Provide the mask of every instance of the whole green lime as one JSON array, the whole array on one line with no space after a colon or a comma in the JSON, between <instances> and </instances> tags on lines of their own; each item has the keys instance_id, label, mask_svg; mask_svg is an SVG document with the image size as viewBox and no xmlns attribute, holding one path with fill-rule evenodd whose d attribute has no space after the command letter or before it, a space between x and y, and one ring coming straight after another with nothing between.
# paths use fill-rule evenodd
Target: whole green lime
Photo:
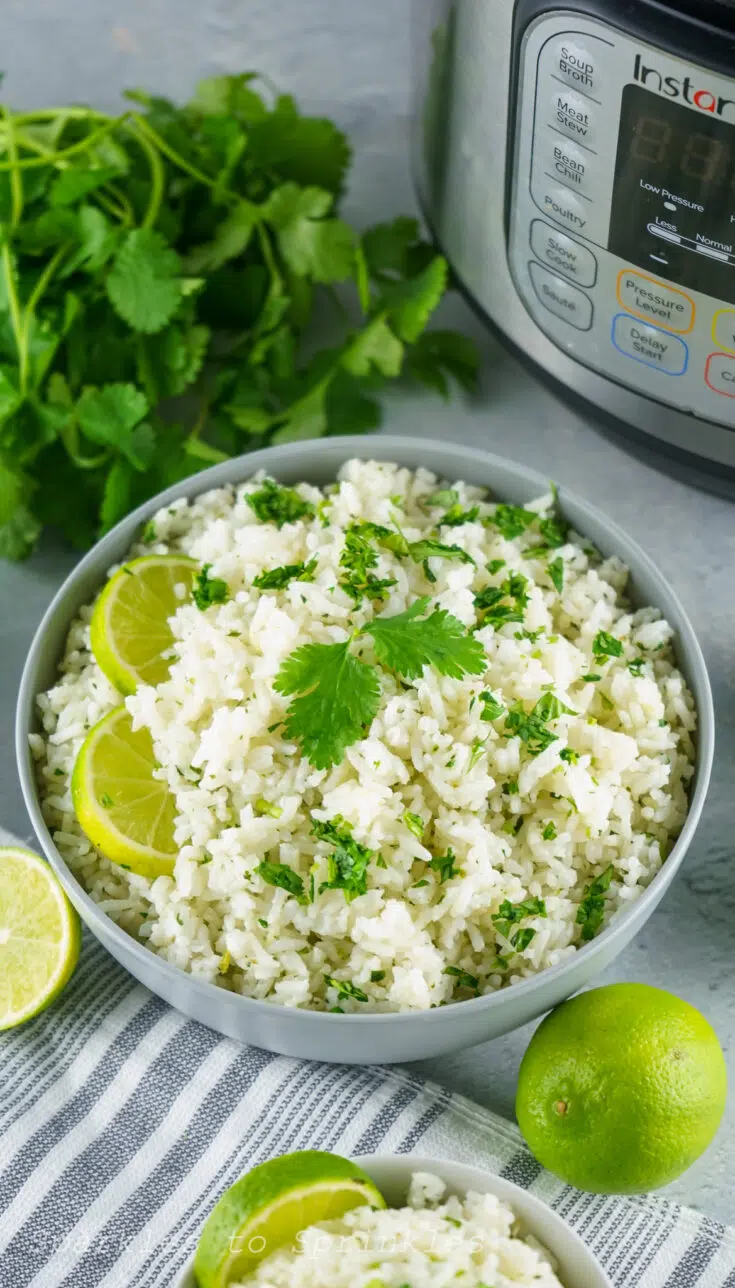
<instances>
[{"instance_id":1,"label":"whole green lime","mask_svg":"<svg viewBox=\"0 0 735 1288\"><path fill-rule=\"evenodd\" d=\"M515 1109L522 1134L537 1160L557 1176L580 1189L600 1193L640 1193L666 1185L682 1174L704 1151L715 1137L725 1106L727 1082L725 1059L715 1031L697 1010L675 995L645 984L621 983L594 989L568 1000L546 1017L533 1036L521 1064Z\"/></svg>"}]
</instances>

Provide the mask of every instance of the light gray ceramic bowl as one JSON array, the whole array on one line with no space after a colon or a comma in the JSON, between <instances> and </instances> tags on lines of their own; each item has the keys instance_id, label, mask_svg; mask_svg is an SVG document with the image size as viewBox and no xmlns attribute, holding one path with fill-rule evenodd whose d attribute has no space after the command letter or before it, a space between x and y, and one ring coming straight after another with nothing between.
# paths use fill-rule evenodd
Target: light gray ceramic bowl
<instances>
[{"instance_id":1,"label":"light gray ceramic bowl","mask_svg":"<svg viewBox=\"0 0 735 1288\"><path fill-rule=\"evenodd\" d=\"M549 1251L557 1263L557 1274L565 1288L612 1288L609 1280L586 1245L558 1214L529 1192L502 1178L473 1167L451 1161L422 1158L410 1155L398 1156L370 1155L355 1160L370 1175L391 1208L405 1206L411 1175L417 1171L428 1171L444 1180L450 1193L463 1195L469 1191L493 1194L510 1205L520 1222L522 1235L534 1235ZM185 1270L176 1288L196 1288L192 1261Z\"/></svg>"},{"instance_id":2,"label":"light gray ceramic bowl","mask_svg":"<svg viewBox=\"0 0 735 1288\"><path fill-rule=\"evenodd\" d=\"M606 555L618 554L631 569L634 600L659 607L675 630L678 661L696 698L699 720L697 764L689 813L680 836L664 866L643 895L592 942L560 964L498 993L423 1012L395 1014L339 1015L288 1008L243 997L192 977L146 949L105 916L67 868L44 822L28 744L28 733L39 728L34 698L54 682L69 625L82 605L92 600L104 582L109 567L125 556L142 524L161 507L182 496L193 497L212 488L245 480L262 467L286 485L305 480L322 485L333 480L343 463L352 457L393 461L412 468L424 466L447 480L463 479L490 488L497 497L520 505L548 491L548 480L516 463L459 445L389 435L321 440L258 451L212 468L173 487L128 516L81 561L54 598L32 643L20 687L16 727L17 762L27 809L44 850L69 897L93 933L134 976L179 1010L228 1036L281 1053L311 1059L362 1064L412 1061L477 1044L525 1024L580 989L625 948L649 917L674 878L690 844L703 807L711 769L714 740L714 714L706 668L694 631L675 593L643 551L595 509L562 488L559 500L565 517Z\"/></svg>"}]
</instances>

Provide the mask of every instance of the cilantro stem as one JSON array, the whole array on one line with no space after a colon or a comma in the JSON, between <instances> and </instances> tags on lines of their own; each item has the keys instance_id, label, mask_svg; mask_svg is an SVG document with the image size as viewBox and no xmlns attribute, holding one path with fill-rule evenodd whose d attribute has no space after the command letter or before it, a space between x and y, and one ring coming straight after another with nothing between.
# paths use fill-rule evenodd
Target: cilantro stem
<instances>
[{"instance_id":1,"label":"cilantro stem","mask_svg":"<svg viewBox=\"0 0 735 1288\"><path fill-rule=\"evenodd\" d=\"M22 177L19 171L19 163L15 125L12 114L4 105L2 110L6 131L6 146L9 157L11 200L11 227L16 229L22 217L24 203Z\"/></svg>"},{"instance_id":2,"label":"cilantro stem","mask_svg":"<svg viewBox=\"0 0 735 1288\"><path fill-rule=\"evenodd\" d=\"M24 350L22 338L22 320L15 279L14 267L11 252L6 241L2 246L2 261L11 323L18 353L21 390L24 389L24 376L27 365L27 354Z\"/></svg>"},{"instance_id":3,"label":"cilantro stem","mask_svg":"<svg viewBox=\"0 0 735 1288\"><path fill-rule=\"evenodd\" d=\"M151 179L151 191L146 212L142 221L141 227L150 229L154 226L159 213L165 190L165 173L159 150L160 143L154 147L147 133L154 133L146 129L134 128L141 125L142 119L136 114L134 118L134 123L128 123L128 129L145 154L149 167Z\"/></svg>"},{"instance_id":4,"label":"cilantro stem","mask_svg":"<svg viewBox=\"0 0 735 1288\"><path fill-rule=\"evenodd\" d=\"M147 136L150 144L152 144L176 166L204 185L213 189L217 189L222 195L238 201L242 199L239 195L228 189L221 189L216 179L209 176L190 163L171 147L163 137L151 126L147 120L138 113L133 113L133 120L141 132Z\"/></svg>"},{"instance_id":5,"label":"cilantro stem","mask_svg":"<svg viewBox=\"0 0 735 1288\"><path fill-rule=\"evenodd\" d=\"M188 455L212 463L217 464L229 459L229 455L204 442L199 439L193 439L190 437L184 441L184 449Z\"/></svg>"},{"instance_id":6,"label":"cilantro stem","mask_svg":"<svg viewBox=\"0 0 735 1288\"><path fill-rule=\"evenodd\" d=\"M61 160L90 148L112 132L127 120L130 114L125 112L121 117L109 120L107 124L94 131L83 139L63 149L52 154L54 164ZM51 157L46 155L7 161L0 161L0 173L10 171L44 167L49 164Z\"/></svg>"},{"instance_id":7,"label":"cilantro stem","mask_svg":"<svg viewBox=\"0 0 735 1288\"><path fill-rule=\"evenodd\" d=\"M69 242L59 248L39 276L27 301L21 325L21 338L22 346L19 350L19 368L21 392L25 393L27 384L30 331L37 307L45 292L59 264L69 249Z\"/></svg>"}]
</instances>

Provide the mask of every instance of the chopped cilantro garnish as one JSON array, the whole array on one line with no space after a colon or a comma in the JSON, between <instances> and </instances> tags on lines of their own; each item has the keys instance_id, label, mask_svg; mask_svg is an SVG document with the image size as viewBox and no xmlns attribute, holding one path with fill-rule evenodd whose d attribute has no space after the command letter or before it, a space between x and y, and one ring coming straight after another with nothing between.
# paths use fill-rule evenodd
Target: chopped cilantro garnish
<instances>
[{"instance_id":1,"label":"chopped cilantro garnish","mask_svg":"<svg viewBox=\"0 0 735 1288\"><path fill-rule=\"evenodd\" d=\"M421 563L430 558L436 557L446 559L456 559L465 564L475 564L473 557L459 546L455 544L445 544L430 538L408 543L408 552L415 563Z\"/></svg>"},{"instance_id":2,"label":"chopped cilantro garnish","mask_svg":"<svg viewBox=\"0 0 735 1288\"><path fill-rule=\"evenodd\" d=\"M368 995L361 989L350 981L340 981L331 976L327 975L325 978L327 986L331 987L337 990L339 1000L351 999L364 1003L369 1001Z\"/></svg>"},{"instance_id":3,"label":"chopped cilantro garnish","mask_svg":"<svg viewBox=\"0 0 735 1288\"><path fill-rule=\"evenodd\" d=\"M599 674L592 673L582 674L581 680L585 682L596 682L602 679L602 676Z\"/></svg>"},{"instance_id":4,"label":"chopped cilantro garnish","mask_svg":"<svg viewBox=\"0 0 735 1288\"><path fill-rule=\"evenodd\" d=\"M269 479L265 479L257 491L246 494L245 499L258 518L263 522L274 522L278 528L314 513L314 506L303 498L293 489L284 487Z\"/></svg>"},{"instance_id":5,"label":"chopped cilantro garnish","mask_svg":"<svg viewBox=\"0 0 735 1288\"><path fill-rule=\"evenodd\" d=\"M464 511L459 504L453 504L437 521L436 527L446 526L451 527L456 527L468 523L476 521L479 514L479 506L474 506Z\"/></svg>"},{"instance_id":6,"label":"chopped cilantro garnish","mask_svg":"<svg viewBox=\"0 0 735 1288\"><path fill-rule=\"evenodd\" d=\"M534 512L515 506L507 504L499 504L490 520L499 530L506 539L511 540L521 535L536 520L537 516Z\"/></svg>"},{"instance_id":7,"label":"chopped cilantro garnish","mask_svg":"<svg viewBox=\"0 0 735 1288\"><path fill-rule=\"evenodd\" d=\"M283 889L296 898L299 903L306 903L303 880L299 874L286 864L276 863L266 859L259 864L255 870L265 882L276 887Z\"/></svg>"},{"instance_id":8,"label":"chopped cilantro garnish","mask_svg":"<svg viewBox=\"0 0 735 1288\"><path fill-rule=\"evenodd\" d=\"M304 582L313 581L317 565L317 560L313 559L307 562L280 566L262 573L254 579L253 584L257 588L265 590L275 590L282 589L294 580Z\"/></svg>"},{"instance_id":9,"label":"chopped cilantro garnish","mask_svg":"<svg viewBox=\"0 0 735 1288\"><path fill-rule=\"evenodd\" d=\"M508 780L503 786L503 792L508 795L515 795L519 793L519 786L517 780Z\"/></svg>"},{"instance_id":10,"label":"chopped cilantro garnish","mask_svg":"<svg viewBox=\"0 0 735 1288\"><path fill-rule=\"evenodd\" d=\"M564 585L564 564L562 558L558 557L549 564L547 570L550 578L557 592L561 595Z\"/></svg>"},{"instance_id":11,"label":"chopped cilantro garnish","mask_svg":"<svg viewBox=\"0 0 735 1288\"><path fill-rule=\"evenodd\" d=\"M459 498L458 492L452 488L448 488L439 490L427 498L426 505L432 507L450 507L456 504Z\"/></svg>"},{"instance_id":12,"label":"chopped cilantro garnish","mask_svg":"<svg viewBox=\"0 0 735 1288\"><path fill-rule=\"evenodd\" d=\"M422 839L425 829L425 823L421 816L406 810L403 815L403 821L408 828L418 839Z\"/></svg>"},{"instance_id":13,"label":"chopped cilantro garnish","mask_svg":"<svg viewBox=\"0 0 735 1288\"><path fill-rule=\"evenodd\" d=\"M485 750L485 740L479 739L475 739L472 744L470 756L468 762L467 769L471 770L481 757Z\"/></svg>"},{"instance_id":14,"label":"chopped cilantro garnish","mask_svg":"<svg viewBox=\"0 0 735 1288\"><path fill-rule=\"evenodd\" d=\"M146 545L154 543L157 538L157 533L155 523L153 520L149 520L145 525L141 534L141 542Z\"/></svg>"},{"instance_id":15,"label":"chopped cilantro garnish","mask_svg":"<svg viewBox=\"0 0 735 1288\"><path fill-rule=\"evenodd\" d=\"M542 838L547 841L556 839L557 835L557 830L552 820L545 827L542 833Z\"/></svg>"},{"instance_id":16,"label":"chopped cilantro garnish","mask_svg":"<svg viewBox=\"0 0 735 1288\"><path fill-rule=\"evenodd\" d=\"M627 662L627 667L632 674L638 677L642 674L642 669L646 662L646 659L642 657L637 657L639 658L632 659Z\"/></svg>"},{"instance_id":17,"label":"chopped cilantro garnish","mask_svg":"<svg viewBox=\"0 0 735 1288\"><path fill-rule=\"evenodd\" d=\"M557 517L558 518L548 518L542 519L539 523L539 530L549 546L553 548L557 548L565 544L567 540L568 526L565 521Z\"/></svg>"},{"instance_id":18,"label":"chopped cilantro garnish","mask_svg":"<svg viewBox=\"0 0 735 1288\"><path fill-rule=\"evenodd\" d=\"M453 966L449 966L444 969L444 974L456 978L457 982L457 987L462 987L470 989L477 992L479 988L479 979L463 969Z\"/></svg>"},{"instance_id":19,"label":"chopped cilantro garnish","mask_svg":"<svg viewBox=\"0 0 735 1288\"><path fill-rule=\"evenodd\" d=\"M556 719L563 713L573 714L570 708L566 707L554 694L547 692L538 701L531 712L527 713L521 701L509 709L505 722L505 726L511 734L520 738L530 755L538 755L548 747L558 737L545 727L548 721Z\"/></svg>"},{"instance_id":20,"label":"chopped cilantro garnish","mask_svg":"<svg viewBox=\"0 0 735 1288\"><path fill-rule=\"evenodd\" d=\"M446 854L441 856L435 856L429 861L428 866L439 875L440 884L444 884L448 880L460 874L455 866L456 862L456 856L450 846Z\"/></svg>"},{"instance_id":21,"label":"chopped cilantro garnish","mask_svg":"<svg viewBox=\"0 0 735 1288\"><path fill-rule=\"evenodd\" d=\"M325 821L312 819L312 834L326 843L335 847L333 852L329 857L329 879L320 886L320 893L326 889L343 889L346 900L350 902L367 891L367 871L370 861L376 857L374 852L354 840L351 833L351 828L340 815L336 815L333 819Z\"/></svg>"},{"instance_id":22,"label":"chopped cilantro garnish","mask_svg":"<svg viewBox=\"0 0 735 1288\"><path fill-rule=\"evenodd\" d=\"M193 583L192 596L197 607L200 611L204 611L210 606L226 602L229 598L229 591L226 583L222 578L209 578L210 564L205 564Z\"/></svg>"},{"instance_id":23,"label":"chopped cilantro garnish","mask_svg":"<svg viewBox=\"0 0 735 1288\"><path fill-rule=\"evenodd\" d=\"M614 704L610 698L605 693L600 690L598 694L604 708L608 710L614 710Z\"/></svg>"},{"instance_id":24,"label":"chopped cilantro garnish","mask_svg":"<svg viewBox=\"0 0 735 1288\"><path fill-rule=\"evenodd\" d=\"M491 692L486 690L480 694L480 701L482 704L482 711L480 717L481 721L491 722L497 719L505 713L505 708Z\"/></svg>"},{"instance_id":25,"label":"chopped cilantro garnish","mask_svg":"<svg viewBox=\"0 0 735 1288\"><path fill-rule=\"evenodd\" d=\"M605 896L610 887L614 874L614 868L611 863L606 870L592 881L585 889L582 900L577 910L576 923L582 927L581 936L582 940L587 942L593 939L601 927L604 920L605 910Z\"/></svg>"},{"instance_id":26,"label":"chopped cilantro garnish","mask_svg":"<svg viewBox=\"0 0 735 1288\"><path fill-rule=\"evenodd\" d=\"M595 637L592 647L594 656L597 660L601 660L607 657L620 657L623 653L623 646L621 642L610 634L604 631L599 631Z\"/></svg>"},{"instance_id":27,"label":"chopped cilantro garnish","mask_svg":"<svg viewBox=\"0 0 735 1288\"><path fill-rule=\"evenodd\" d=\"M370 976L371 982L381 982L385 979L386 975L386 971L382 970L372 970Z\"/></svg>"},{"instance_id":28,"label":"chopped cilantro garnish","mask_svg":"<svg viewBox=\"0 0 735 1288\"><path fill-rule=\"evenodd\" d=\"M576 714L571 708L567 706L551 692L546 692L535 705L533 713L536 717L544 721L553 720L558 718L563 714L573 715Z\"/></svg>"},{"instance_id":29,"label":"chopped cilantro garnish","mask_svg":"<svg viewBox=\"0 0 735 1288\"><path fill-rule=\"evenodd\" d=\"M486 569L491 575L495 575L499 570L505 566L506 562L504 559L493 559L486 564Z\"/></svg>"},{"instance_id":30,"label":"chopped cilantro garnish","mask_svg":"<svg viewBox=\"0 0 735 1288\"><path fill-rule=\"evenodd\" d=\"M113 807L114 803L113 798L107 793L103 793L100 799L100 804L105 808L109 808Z\"/></svg>"},{"instance_id":31,"label":"chopped cilantro garnish","mask_svg":"<svg viewBox=\"0 0 735 1288\"><path fill-rule=\"evenodd\" d=\"M390 588L396 584L395 578L378 579L369 571L378 565L378 555L373 544L373 538L380 531L390 536L390 529L382 529L377 525L355 523L346 530L344 546L340 558L340 567L344 570L344 574L340 579L340 584L356 604L360 604L365 597L371 600L383 600Z\"/></svg>"},{"instance_id":32,"label":"chopped cilantro garnish","mask_svg":"<svg viewBox=\"0 0 735 1288\"><path fill-rule=\"evenodd\" d=\"M560 751L560 757L562 761L572 764L576 764L579 760L579 754L571 748L567 747Z\"/></svg>"},{"instance_id":33,"label":"chopped cilantro garnish","mask_svg":"<svg viewBox=\"0 0 735 1288\"><path fill-rule=\"evenodd\" d=\"M492 915L491 919L497 931L519 951L528 946L535 934L535 930L528 928L513 931L515 926L527 917L534 916L545 918L547 914L545 900L538 898L532 897L515 905L506 899L500 906L498 913Z\"/></svg>"}]
</instances>

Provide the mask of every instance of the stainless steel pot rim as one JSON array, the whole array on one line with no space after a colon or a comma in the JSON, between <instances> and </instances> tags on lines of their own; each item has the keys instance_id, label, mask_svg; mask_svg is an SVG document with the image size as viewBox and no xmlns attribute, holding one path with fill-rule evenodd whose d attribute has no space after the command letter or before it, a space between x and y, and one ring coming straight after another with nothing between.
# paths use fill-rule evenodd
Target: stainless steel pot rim
<instances>
[{"instance_id":1,"label":"stainless steel pot rim","mask_svg":"<svg viewBox=\"0 0 735 1288\"><path fill-rule=\"evenodd\" d=\"M624 921L656 903L661 884L670 884L692 840L704 806L713 761L715 716L707 669L695 632L677 595L647 554L615 523L575 493L559 484L560 504L574 509L584 519L603 526L612 551L619 553L634 574L642 569L666 592L678 615L677 632L696 680L698 732L695 784L684 826L663 866L633 905L618 913L596 939L577 950L574 956L496 992L431 1010L342 1015L284 1006L227 991L187 973L151 951L105 915L68 868L55 845L43 817L27 740L35 721L36 673L41 661L45 636L70 590L89 571L115 562L113 551L124 535L129 546L138 528L158 510L182 496L193 497L219 487L238 484L263 468L277 477L279 468L303 464L305 471L327 454L337 453L343 462L353 457L391 461L394 454L415 459L414 469L420 468L426 445L442 449L456 459L455 479L464 475L476 464L486 474L508 471L542 496L549 488L549 480L534 470L504 457L462 445L429 443L418 437L384 434L368 440L356 435L266 448L224 462L187 479L152 498L130 514L85 555L54 596L34 636L21 679L15 725L16 757L26 808L46 856L69 897L93 930L98 925L119 945L162 973L173 985L190 989L203 1000L216 998L220 1006L279 1017L286 1023L307 1021L314 1026L350 1028L413 1023L451 1025L472 1008L474 1015L503 1008L511 997L528 997L544 982L560 978L576 960L593 961ZM102 551L110 551L106 565L101 557Z\"/></svg>"}]
</instances>

